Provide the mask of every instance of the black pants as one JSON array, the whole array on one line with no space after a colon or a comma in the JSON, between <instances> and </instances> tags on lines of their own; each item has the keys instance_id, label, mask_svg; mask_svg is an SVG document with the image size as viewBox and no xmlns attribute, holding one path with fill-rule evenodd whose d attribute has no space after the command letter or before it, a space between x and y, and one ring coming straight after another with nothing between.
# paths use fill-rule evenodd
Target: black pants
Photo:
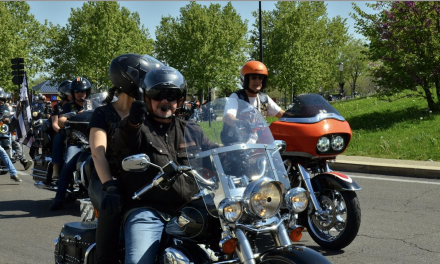
<instances>
[{"instance_id":1,"label":"black pants","mask_svg":"<svg viewBox=\"0 0 440 264\"><path fill-rule=\"evenodd\" d=\"M123 214L110 214L105 210L101 210L99 206L104 196L104 193L101 188L102 184L95 170L91 177L88 190L89 196L93 205L99 212L97 229L96 232L96 264L118 264L120 236L121 218Z\"/></svg>"}]
</instances>

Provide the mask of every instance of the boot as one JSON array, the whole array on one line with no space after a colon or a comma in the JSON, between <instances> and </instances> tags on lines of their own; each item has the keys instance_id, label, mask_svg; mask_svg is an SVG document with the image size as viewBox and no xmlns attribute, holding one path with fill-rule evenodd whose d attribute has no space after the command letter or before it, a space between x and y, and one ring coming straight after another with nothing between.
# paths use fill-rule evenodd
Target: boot
<instances>
[{"instance_id":1,"label":"boot","mask_svg":"<svg viewBox=\"0 0 440 264\"><path fill-rule=\"evenodd\" d=\"M54 180L52 181L58 180L60 172L60 165L56 164L53 164L52 180Z\"/></svg>"},{"instance_id":2,"label":"boot","mask_svg":"<svg viewBox=\"0 0 440 264\"><path fill-rule=\"evenodd\" d=\"M25 170L27 170L33 165L33 161L31 160L22 159L21 161L20 159L20 162L23 166Z\"/></svg>"}]
</instances>

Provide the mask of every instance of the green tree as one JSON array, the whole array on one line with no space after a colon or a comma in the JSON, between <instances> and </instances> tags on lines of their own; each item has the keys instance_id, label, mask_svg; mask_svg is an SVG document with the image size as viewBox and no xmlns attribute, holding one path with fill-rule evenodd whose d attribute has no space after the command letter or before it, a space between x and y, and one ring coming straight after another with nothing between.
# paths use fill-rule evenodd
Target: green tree
<instances>
[{"instance_id":1,"label":"green tree","mask_svg":"<svg viewBox=\"0 0 440 264\"><path fill-rule=\"evenodd\" d=\"M337 64L342 47L348 39L347 30L345 19L338 17L331 19L327 17L326 6L324 2L282 1L276 3L274 11L262 12L264 61L269 71L268 87L274 88L284 93L286 98L292 99L296 94L307 92L318 92L320 86L323 90L332 88L337 81ZM259 19L257 18L254 25L256 29L252 31L251 41L254 45L250 57L259 58L259 34L258 29ZM255 11L253 16L258 17Z\"/></svg>"},{"instance_id":2,"label":"green tree","mask_svg":"<svg viewBox=\"0 0 440 264\"><path fill-rule=\"evenodd\" d=\"M439 20L440 14L440 3L433 1L422 1L418 2L409 1L405 2L380 2L366 5L378 11L378 14L368 14L360 9L357 5L352 4L357 14L351 14L356 21L356 31L365 36L369 42L368 58L375 63L372 73L380 87L387 87L390 92L405 89L415 89L421 87L429 108L434 111L440 111L440 52L440 24ZM437 103L433 97L433 90L437 98Z\"/></svg>"},{"instance_id":3,"label":"green tree","mask_svg":"<svg viewBox=\"0 0 440 264\"><path fill-rule=\"evenodd\" d=\"M357 39L350 39L347 44L343 47L340 61L344 63L344 67L343 71L346 77L345 80L348 81L349 85L351 88L351 92L352 96L355 93L358 80L360 76L364 76L368 74L368 62L365 56L365 54L368 50L363 40Z\"/></svg>"},{"instance_id":4,"label":"green tree","mask_svg":"<svg viewBox=\"0 0 440 264\"><path fill-rule=\"evenodd\" d=\"M200 94L202 99L207 95L208 88L216 88L216 96L229 96L231 92L236 91L239 78L239 70L246 60L245 52L247 45L246 39L247 27L247 21L243 21L229 1L222 9L220 4L212 4L205 6L192 2L180 9L180 15L177 19L170 16L163 17L156 31L156 39L155 48L158 58L182 72L189 84L189 93Z\"/></svg>"},{"instance_id":5,"label":"green tree","mask_svg":"<svg viewBox=\"0 0 440 264\"><path fill-rule=\"evenodd\" d=\"M12 83L11 58L20 57L24 58L25 64L25 68L28 78L32 78L37 73L42 70L44 63L44 43L47 26L38 22L30 12L30 7L26 2L20 1L0 2L0 86L9 91L17 91L18 87Z\"/></svg>"},{"instance_id":6,"label":"green tree","mask_svg":"<svg viewBox=\"0 0 440 264\"><path fill-rule=\"evenodd\" d=\"M140 18L137 12L132 13L126 8L120 6L117 2L101 1L84 3L82 8L72 9L67 25L64 27L50 24L50 38L47 44L47 50L49 62L47 70L55 81L59 82L66 79L70 79L80 76L84 76L96 87L107 86L111 85L108 75L108 68L111 60L119 55L126 53L149 54L153 54L154 43L149 34L148 29L145 29L140 23Z\"/></svg>"}]
</instances>

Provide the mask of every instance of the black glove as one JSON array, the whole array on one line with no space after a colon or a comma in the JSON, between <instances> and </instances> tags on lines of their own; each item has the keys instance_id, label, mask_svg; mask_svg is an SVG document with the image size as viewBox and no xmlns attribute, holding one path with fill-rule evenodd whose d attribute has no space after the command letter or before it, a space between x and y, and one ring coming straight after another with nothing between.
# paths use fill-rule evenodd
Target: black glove
<instances>
[{"instance_id":1,"label":"black glove","mask_svg":"<svg viewBox=\"0 0 440 264\"><path fill-rule=\"evenodd\" d=\"M234 124L234 128L236 129L236 139L240 142L242 143L247 142L252 132L251 126L250 126L249 122L242 120L236 120Z\"/></svg>"},{"instance_id":2,"label":"black glove","mask_svg":"<svg viewBox=\"0 0 440 264\"><path fill-rule=\"evenodd\" d=\"M102 184L102 190L105 192L104 197L100 205L100 210L106 210L108 213L113 215L121 212L121 200L120 193L118 187L118 182L115 180L111 180Z\"/></svg>"},{"instance_id":3,"label":"black glove","mask_svg":"<svg viewBox=\"0 0 440 264\"><path fill-rule=\"evenodd\" d=\"M141 123L145 120L145 116L148 111L146 106L145 102L141 101L134 101L131 106L131 108L129 114L129 121L132 125L136 125Z\"/></svg>"}]
</instances>

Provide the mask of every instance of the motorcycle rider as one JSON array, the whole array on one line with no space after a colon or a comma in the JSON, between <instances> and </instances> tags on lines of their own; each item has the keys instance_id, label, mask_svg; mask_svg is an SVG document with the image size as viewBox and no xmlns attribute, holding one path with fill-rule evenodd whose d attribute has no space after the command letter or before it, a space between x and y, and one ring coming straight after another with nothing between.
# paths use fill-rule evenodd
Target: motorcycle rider
<instances>
[{"instance_id":1,"label":"motorcycle rider","mask_svg":"<svg viewBox=\"0 0 440 264\"><path fill-rule=\"evenodd\" d=\"M121 169L118 160L120 153L113 148L113 140L114 134L122 118L128 115L131 106L139 90L140 81L149 70L160 65L155 61L151 60L144 56L136 54L123 54L113 59L109 68L109 73L110 79L114 87L110 89L105 105L97 108L93 113L88 127L91 151L94 164L94 168L89 185L89 196L94 206L99 212L98 223L96 233L96 260L98 264L104 263L108 264L119 263L117 254L119 241L119 232L114 231L120 229L121 219L121 213L111 210L113 208L104 205L102 209L100 202L107 203L111 197L113 199L112 192L119 189L119 178L121 173ZM113 95L118 93L118 100L112 103ZM107 195L103 201L104 193L102 187L106 190Z\"/></svg>"},{"instance_id":2,"label":"motorcycle rider","mask_svg":"<svg viewBox=\"0 0 440 264\"><path fill-rule=\"evenodd\" d=\"M24 157L21 144L18 142L14 140L12 140L12 132L16 130L16 129L13 125L14 122L11 121L9 117L4 117L4 121L8 123L9 123L10 129L9 137L11 144L12 149L16 152L17 156L18 159L23 166L25 170L29 169L33 164L32 160L28 160ZM3 91L0 91L0 111L3 112L3 108L4 109L8 110L7 98L7 94Z\"/></svg>"},{"instance_id":3,"label":"motorcycle rider","mask_svg":"<svg viewBox=\"0 0 440 264\"><path fill-rule=\"evenodd\" d=\"M263 92L265 87L266 87L268 75L268 71L266 67L262 62L256 61L249 61L241 68L241 81L243 89L233 93L228 98L236 98L244 100L257 108L265 118L268 116L276 116L277 118L281 118L285 111L280 108L268 95ZM229 106L227 107L228 111L223 120L227 125L234 126L237 105L230 105L236 100L228 100Z\"/></svg>"},{"instance_id":4,"label":"motorcycle rider","mask_svg":"<svg viewBox=\"0 0 440 264\"><path fill-rule=\"evenodd\" d=\"M185 79L178 71L173 68L165 66L160 68L153 69L146 74L141 86L144 91L144 102L140 101L133 102L128 117L123 118L115 135L115 149L120 150L123 157L134 154L145 153L150 157L152 163L163 166L172 160L181 165L188 165L186 147L190 147L185 144L184 133L186 122L173 116L177 108L181 106L184 100L187 88ZM112 185L104 185L105 190L112 190L105 196L112 196L110 201L102 204L107 208L111 207L114 211L121 210L121 202L118 198L118 193L121 197L122 203L122 211L124 215L125 263L154 263L163 229L169 214L174 214L184 204L189 201L192 195L198 192L198 187L194 180L182 175L175 180L167 191L160 188L153 189L144 195L141 200L133 200L131 195L141 187L152 182L153 178L160 171L151 165L146 172L139 173L123 171L121 177L122 184L120 188ZM217 146L205 137L199 126L192 124L193 133L187 135L192 137L189 142L193 142L192 147L199 147L204 150Z\"/></svg>"},{"instance_id":5,"label":"motorcycle rider","mask_svg":"<svg viewBox=\"0 0 440 264\"><path fill-rule=\"evenodd\" d=\"M62 100L55 106L51 115L51 121L52 127L56 134L53 138L52 157L53 170L52 175L52 180L57 180L59 177L60 171L63 161L62 159L65 145L64 143L65 137L58 131L61 129L58 123L59 115L62 110L62 107L67 103L71 101L73 97L70 92L70 89L72 81L66 80L59 84L58 91L58 95Z\"/></svg>"},{"instance_id":6,"label":"motorcycle rider","mask_svg":"<svg viewBox=\"0 0 440 264\"><path fill-rule=\"evenodd\" d=\"M51 212L52 211L58 210L63 208L65 198L68 185L73 175L73 173L76 169L76 162L80 154L81 148L76 139L70 138L67 141L67 145L64 163L60 173L57 192L54 200L50 207ZM91 94L91 84L85 77L78 77L72 81L70 89L71 94L74 99L70 102L65 104L62 109L61 115L65 113L74 112L79 113L83 112L84 101ZM63 116L59 116L59 126L64 129L67 118Z\"/></svg>"}]
</instances>

